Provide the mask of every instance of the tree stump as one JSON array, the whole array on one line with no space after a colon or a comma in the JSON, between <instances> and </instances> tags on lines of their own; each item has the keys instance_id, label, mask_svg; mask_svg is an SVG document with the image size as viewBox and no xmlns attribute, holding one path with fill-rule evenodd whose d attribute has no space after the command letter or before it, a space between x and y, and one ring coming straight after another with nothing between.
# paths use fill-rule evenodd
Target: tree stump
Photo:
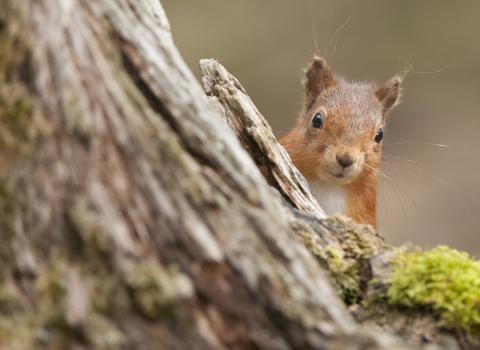
<instances>
[{"instance_id":1,"label":"tree stump","mask_svg":"<svg viewBox=\"0 0 480 350\"><path fill-rule=\"evenodd\" d=\"M4 0L0 7L0 229L2 240L0 251L0 348L16 349L409 349L414 348L391 332L357 323L338 294L354 306L372 275L372 261L392 251L374 231L342 218L326 218L305 182L238 81L214 60L201 61L206 94L185 64L173 43L166 15L158 0L34 0ZM396 319L406 319L400 312ZM337 265L340 254L343 266Z\"/></svg>"}]
</instances>

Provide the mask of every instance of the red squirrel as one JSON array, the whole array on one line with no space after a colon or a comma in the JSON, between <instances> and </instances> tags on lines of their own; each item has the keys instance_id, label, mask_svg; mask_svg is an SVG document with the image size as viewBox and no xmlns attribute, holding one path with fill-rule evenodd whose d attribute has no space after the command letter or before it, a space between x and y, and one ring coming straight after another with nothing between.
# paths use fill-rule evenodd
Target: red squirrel
<instances>
[{"instance_id":1,"label":"red squirrel","mask_svg":"<svg viewBox=\"0 0 480 350\"><path fill-rule=\"evenodd\" d=\"M304 107L293 129L279 140L288 152L294 164L305 177L311 190L327 214L340 213L345 214L360 223L369 224L376 228L377 175L380 162L386 117L399 102L400 94L401 77L395 76L380 86L369 84L348 82L333 73L323 58L316 56L305 74L305 94Z\"/></svg>"}]
</instances>

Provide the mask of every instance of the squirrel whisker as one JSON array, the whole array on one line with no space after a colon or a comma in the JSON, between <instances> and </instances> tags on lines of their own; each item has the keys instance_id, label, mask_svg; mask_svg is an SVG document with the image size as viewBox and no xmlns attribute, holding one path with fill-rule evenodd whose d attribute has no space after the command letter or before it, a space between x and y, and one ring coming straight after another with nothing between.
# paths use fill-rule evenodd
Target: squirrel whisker
<instances>
[{"instance_id":1,"label":"squirrel whisker","mask_svg":"<svg viewBox=\"0 0 480 350\"><path fill-rule=\"evenodd\" d=\"M407 141L403 142L399 142L387 144L384 144L384 147L388 146L401 145L409 145L413 144L418 145L418 144L423 145L433 146L441 148L449 148L450 146L442 144L431 143L427 142L415 141Z\"/></svg>"}]
</instances>

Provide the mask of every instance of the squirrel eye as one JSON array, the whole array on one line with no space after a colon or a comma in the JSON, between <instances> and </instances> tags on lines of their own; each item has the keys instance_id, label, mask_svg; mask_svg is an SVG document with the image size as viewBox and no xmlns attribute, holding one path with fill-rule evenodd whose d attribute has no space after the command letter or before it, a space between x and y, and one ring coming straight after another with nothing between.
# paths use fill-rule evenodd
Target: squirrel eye
<instances>
[{"instance_id":1,"label":"squirrel eye","mask_svg":"<svg viewBox=\"0 0 480 350\"><path fill-rule=\"evenodd\" d=\"M377 133L375 137L375 141L376 143L380 143L383 139L384 136L383 131L381 128L377 131Z\"/></svg>"},{"instance_id":2,"label":"squirrel eye","mask_svg":"<svg viewBox=\"0 0 480 350\"><path fill-rule=\"evenodd\" d=\"M312 120L312 126L315 128L322 128L323 126L323 117L322 113L318 112L314 115L314 116Z\"/></svg>"}]
</instances>

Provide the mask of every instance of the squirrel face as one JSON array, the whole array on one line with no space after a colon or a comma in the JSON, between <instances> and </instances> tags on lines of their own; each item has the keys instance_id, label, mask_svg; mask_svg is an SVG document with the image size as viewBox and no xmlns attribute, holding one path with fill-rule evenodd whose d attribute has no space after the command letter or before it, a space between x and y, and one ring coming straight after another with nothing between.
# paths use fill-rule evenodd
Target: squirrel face
<instances>
[{"instance_id":1,"label":"squirrel face","mask_svg":"<svg viewBox=\"0 0 480 350\"><path fill-rule=\"evenodd\" d=\"M306 177L320 180L327 183L341 185L348 185L366 173L376 172L380 161L384 126L386 116L398 102L401 79L396 76L379 87L363 83L350 83L333 75L323 58L316 57L306 72L305 89L305 105L302 114L297 123L297 130L296 141L301 140L297 147L301 148L301 156L295 161Z\"/></svg>"}]
</instances>

